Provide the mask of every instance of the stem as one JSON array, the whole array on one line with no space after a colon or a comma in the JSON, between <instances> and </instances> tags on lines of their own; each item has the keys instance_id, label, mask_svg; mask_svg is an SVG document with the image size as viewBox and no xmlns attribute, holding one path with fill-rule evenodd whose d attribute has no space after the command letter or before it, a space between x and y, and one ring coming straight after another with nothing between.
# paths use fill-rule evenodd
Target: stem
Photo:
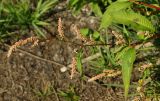
<instances>
[{"instance_id":1,"label":"stem","mask_svg":"<svg viewBox=\"0 0 160 101\"><path fill-rule=\"evenodd\" d=\"M146 3L133 0L129 0L129 1L134 3L138 5L143 5L148 7L151 8L158 10L160 10L160 7L159 7L149 4Z\"/></svg>"}]
</instances>

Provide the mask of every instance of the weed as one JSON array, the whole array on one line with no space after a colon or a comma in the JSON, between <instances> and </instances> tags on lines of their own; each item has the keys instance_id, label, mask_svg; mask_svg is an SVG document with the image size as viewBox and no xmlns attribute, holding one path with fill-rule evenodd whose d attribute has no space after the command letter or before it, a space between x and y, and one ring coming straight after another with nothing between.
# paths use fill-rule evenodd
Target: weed
<instances>
[{"instance_id":1,"label":"weed","mask_svg":"<svg viewBox=\"0 0 160 101\"><path fill-rule=\"evenodd\" d=\"M44 99L51 95L52 93L53 95L53 89L50 83L51 82L45 82L45 84L44 84L42 89L37 90L33 90L33 91L36 95L37 96L42 99Z\"/></svg>"},{"instance_id":2,"label":"weed","mask_svg":"<svg viewBox=\"0 0 160 101\"><path fill-rule=\"evenodd\" d=\"M75 93L74 88L75 87L71 87L66 91L59 91L59 95L65 98L66 101L79 101L80 100L79 96Z\"/></svg>"},{"instance_id":3,"label":"weed","mask_svg":"<svg viewBox=\"0 0 160 101\"><path fill-rule=\"evenodd\" d=\"M153 13L148 14L147 12L153 12L160 9L159 4L157 0L153 1L150 1L150 3L156 3L157 5L149 4L142 0L141 2L132 0L118 0L114 2L112 0L108 0L104 1L105 0L93 1L95 0L84 1L70 0L68 4L73 10L75 14L80 13L80 12L83 7L83 6L88 5L92 9L92 13L96 16L100 17L101 21L100 24L99 29L89 32L90 28L80 29L80 31L76 30L77 34L78 35L80 40L84 41L84 45L85 44L90 41L83 39L89 36L93 36L91 38L97 42L95 43L100 43L99 45L93 44L92 44L94 48L98 48L96 50L101 53L101 57L97 57L99 61L94 60L90 61L90 66L96 71L100 72L99 75L98 75L94 77L89 80L90 81L96 80L101 78L107 76L102 70L109 69L121 68L122 73L122 77L124 85L124 92L125 100L127 100L128 94L129 89L131 80L131 76L135 60L138 58L137 54L139 50L143 51L142 48L145 43L155 39L155 33L159 32L158 31L159 27L155 26L154 25L150 20L153 16L157 16L158 18L158 13L153 14ZM149 72L150 72L149 67L145 65L145 66L141 67L144 69L145 73L142 77L142 78L146 78ZM101 34L101 31L105 29L109 30L111 30L111 34L107 31L106 30L105 34ZM137 49L136 45L140 45L143 46ZM80 55L81 53L82 55L83 51L80 47ZM144 10L145 12L140 12L140 8ZM109 44L112 40L114 45ZM116 42L112 39L115 38ZM81 67L83 66L81 61ZM159 20L154 19L158 22ZM138 9L138 11L136 10L134 9ZM136 6L132 6L135 5L136 3ZM143 94L145 91L144 89ZM146 46L149 47L151 46Z\"/></svg>"},{"instance_id":4,"label":"weed","mask_svg":"<svg viewBox=\"0 0 160 101\"><path fill-rule=\"evenodd\" d=\"M0 10L0 27L1 25L0 34L1 32L0 36L2 40L4 38L9 36L11 35L7 34L13 31L20 30L20 33L24 30L31 28L35 31L38 36L42 36L45 37L45 36L41 30L40 26L43 26L50 25L42 19L43 15L48 12L48 10L52 8L57 1L58 0L48 0L42 1L44 0L38 0L36 7L34 8L30 5L32 5L31 1L27 0L21 0L14 2L13 2L9 0L3 0L1 1L0 2L1 7Z\"/></svg>"}]
</instances>

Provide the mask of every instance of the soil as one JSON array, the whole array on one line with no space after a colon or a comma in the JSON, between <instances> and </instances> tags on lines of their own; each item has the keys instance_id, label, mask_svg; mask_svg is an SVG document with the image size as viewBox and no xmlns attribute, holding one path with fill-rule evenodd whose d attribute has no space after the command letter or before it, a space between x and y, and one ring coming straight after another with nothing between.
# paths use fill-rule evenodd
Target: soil
<instances>
[{"instance_id":1,"label":"soil","mask_svg":"<svg viewBox=\"0 0 160 101\"><path fill-rule=\"evenodd\" d=\"M58 91L67 91L73 84L75 91L75 92L79 97L80 95L80 101L123 101L118 99L120 99L122 95L120 96L114 92L115 91L111 88L107 88L102 86L98 84L90 83L80 79L79 77L75 77L71 81L69 72L62 73L60 70L61 67L50 63L39 60L18 51L13 52L13 53L9 59L6 59L6 57L7 51L5 51L0 54L1 58L0 62L0 94L1 96L0 101L67 101L62 97L58 95ZM27 47L24 47L25 50L49 60L53 60L63 64L66 64L70 62L72 57L72 48L67 44L63 42L59 41L52 39L54 40L52 40L48 42L41 42L38 46L31 49L27 49ZM55 90L51 90L52 93L46 96L41 96L37 94L37 93L41 91L45 91L46 87L51 87Z\"/></svg>"},{"instance_id":2,"label":"soil","mask_svg":"<svg viewBox=\"0 0 160 101\"><path fill-rule=\"evenodd\" d=\"M100 83L88 82L86 80L82 80L77 74L73 79L70 79L70 71L62 72L60 70L62 67L49 62L38 59L31 56L21 51L15 50L9 58L5 58L8 50L8 47L1 45L0 57L0 101L66 101L66 98L59 95L60 91L65 92L73 88L76 95L80 97L80 101L123 101L123 89L121 89L110 87L103 87ZM38 46L31 48L27 46L20 47L24 50L35 55L43 58L49 60L55 61L64 65L70 64L73 56L73 49L77 47L70 44L62 41L61 41L56 38L57 28L57 21L59 17L61 17L64 25L65 34L69 39L74 40L74 35L72 32L72 25L75 24L79 25L81 27L88 26L94 29L97 22L93 24L89 24L90 19L97 19L93 17L88 18L88 16L82 16L77 18L72 16L71 11L65 10L63 11L64 4L62 3L59 7L60 10L62 10L61 12L53 12L51 17L52 25L51 27L47 27L50 32L51 33L47 33L48 40L43 41L39 42ZM109 80L115 80L114 78Z\"/></svg>"}]
</instances>

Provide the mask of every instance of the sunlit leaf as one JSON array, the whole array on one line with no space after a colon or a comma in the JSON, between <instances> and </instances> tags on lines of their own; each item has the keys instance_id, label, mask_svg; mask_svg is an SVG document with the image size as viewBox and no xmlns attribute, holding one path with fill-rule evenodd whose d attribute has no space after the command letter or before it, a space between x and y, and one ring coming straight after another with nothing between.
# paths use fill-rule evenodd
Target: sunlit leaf
<instances>
[{"instance_id":1,"label":"sunlit leaf","mask_svg":"<svg viewBox=\"0 0 160 101\"><path fill-rule=\"evenodd\" d=\"M123 9L125 9L129 7L132 3L128 2L117 2L119 1L112 3L107 9L104 13L101 20L100 29L105 28L107 28L113 21L112 14L115 12L117 12Z\"/></svg>"},{"instance_id":2,"label":"sunlit leaf","mask_svg":"<svg viewBox=\"0 0 160 101\"><path fill-rule=\"evenodd\" d=\"M120 59L121 63L120 64L122 68L122 75L124 86L124 91L125 89L124 94L126 100L127 98L129 89L131 76L133 67L133 64L136 58L136 52L134 48L127 47Z\"/></svg>"},{"instance_id":3,"label":"sunlit leaf","mask_svg":"<svg viewBox=\"0 0 160 101\"><path fill-rule=\"evenodd\" d=\"M112 14L113 20L113 22L120 24L122 24L130 26L134 29L139 30L144 30L144 31L148 30L154 32L155 30L154 26L152 24L146 17L134 12L130 10L121 10L117 12Z\"/></svg>"},{"instance_id":4,"label":"sunlit leaf","mask_svg":"<svg viewBox=\"0 0 160 101\"><path fill-rule=\"evenodd\" d=\"M107 28L110 24L111 26L112 20L112 18L110 14L106 11L103 15L101 21L100 28L98 29Z\"/></svg>"},{"instance_id":5,"label":"sunlit leaf","mask_svg":"<svg viewBox=\"0 0 160 101\"><path fill-rule=\"evenodd\" d=\"M120 10L128 8L132 3L130 2L121 2L117 1L113 3L107 8L107 11L108 13L112 13L117 11L121 11Z\"/></svg>"}]
</instances>

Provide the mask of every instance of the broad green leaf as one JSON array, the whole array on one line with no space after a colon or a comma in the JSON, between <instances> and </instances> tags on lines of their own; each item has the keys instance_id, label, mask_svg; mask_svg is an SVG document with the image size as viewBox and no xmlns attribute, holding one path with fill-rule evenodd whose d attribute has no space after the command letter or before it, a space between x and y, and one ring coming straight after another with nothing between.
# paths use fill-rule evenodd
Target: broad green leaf
<instances>
[{"instance_id":1,"label":"broad green leaf","mask_svg":"<svg viewBox=\"0 0 160 101\"><path fill-rule=\"evenodd\" d=\"M107 28L110 24L111 25L113 19L112 18L110 14L106 11L103 15L101 21L100 28L99 29Z\"/></svg>"},{"instance_id":2,"label":"broad green leaf","mask_svg":"<svg viewBox=\"0 0 160 101\"><path fill-rule=\"evenodd\" d=\"M82 61L82 50L80 50L77 55L77 59L76 57L77 63L77 69L81 76L83 75L82 63L81 59Z\"/></svg>"},{"instance_id":3,"label":"broad green leaf","mask_svg":"<svg viewBox=\"0 0 160 101\"><path fill-rule=\"evenodd\" d=\"M112 15L112 13L120 11L120 10L128 8L132 3L128 2L117 2L119 1L112 3L107 9L104 13L101 20L100 29L105 28L107 28L113 21L111 13Z\"/></svg>"},{"instance_id":4,"label":"broad green leaf","mask_svg":"<svg viewBox=\"0 0 160 101\"><path fill-rule=\"evenodd\" d=\"M102 16L102 13L100 8L98 4L99 3L93 2L89 5L91 5L92 10L95 14L96 15L100 17Z\"/></svg>"},{"instance_id":5,"label":"broad green leaf","mask_svg":"<svg viewBox=\"0 0 160 101\"><path fill-rule=\"evenodd\" d=\"M127 47L120 59L121 63L120 64L122 68L122 75L124 86L124 91L125 89L124 94L126 100L128 96L128 94L130 83L131 75L133 67L133 64L136 58L136 52L134 48L130 48L129 46L129 48Z\"/></svg>"},{"instance_id":6,"label":"broad green leaf","mask_svg":"<svg viewBox=\"0 0 160 101\"><path fill-rule=\"evenodd\" d=\"M120 10L125 9L129 7L131 7L129 6L133 3L129 2L124 2L126 1L122 2L117 1L113 3L107 8L107 12L110 13L112 13Z\"/></svg>"},{"instance_id":7,"label":"broad green leaf","mask_svg":"<svg viewBox=\"0 0 160 101\"><path fill-rule=\"evenodd\" d=\"M141 40L145 40L145 36L142 34L138 35L137 36L140 41Z\"/></svg>"},{"instance_id":8,"label":"broad green leaf","mask_svg":"<svg viewBox=\"0 0 160 101\"><path fill-rule=\"evenodd\" d=\"M129 49L129 47L123 46L117 53L115 59L118 60L124 55L125 51Z\"/></svg>"},{"instance_id":9,"label":"broad green leaf","mask_svg":"<svg viewBox=\"0 0 160 101\"><path fill-rule=\"evenodd\" d=\"M121 11L118 11L114 13L112 13L113 21L115 23L127 25L132 27L133 29L146 31L147 30L154 32L155 30L154 26L152 24L146 17L136 13L132 11L123 10L119 10Z\"/></svg>"}]
</instances>

